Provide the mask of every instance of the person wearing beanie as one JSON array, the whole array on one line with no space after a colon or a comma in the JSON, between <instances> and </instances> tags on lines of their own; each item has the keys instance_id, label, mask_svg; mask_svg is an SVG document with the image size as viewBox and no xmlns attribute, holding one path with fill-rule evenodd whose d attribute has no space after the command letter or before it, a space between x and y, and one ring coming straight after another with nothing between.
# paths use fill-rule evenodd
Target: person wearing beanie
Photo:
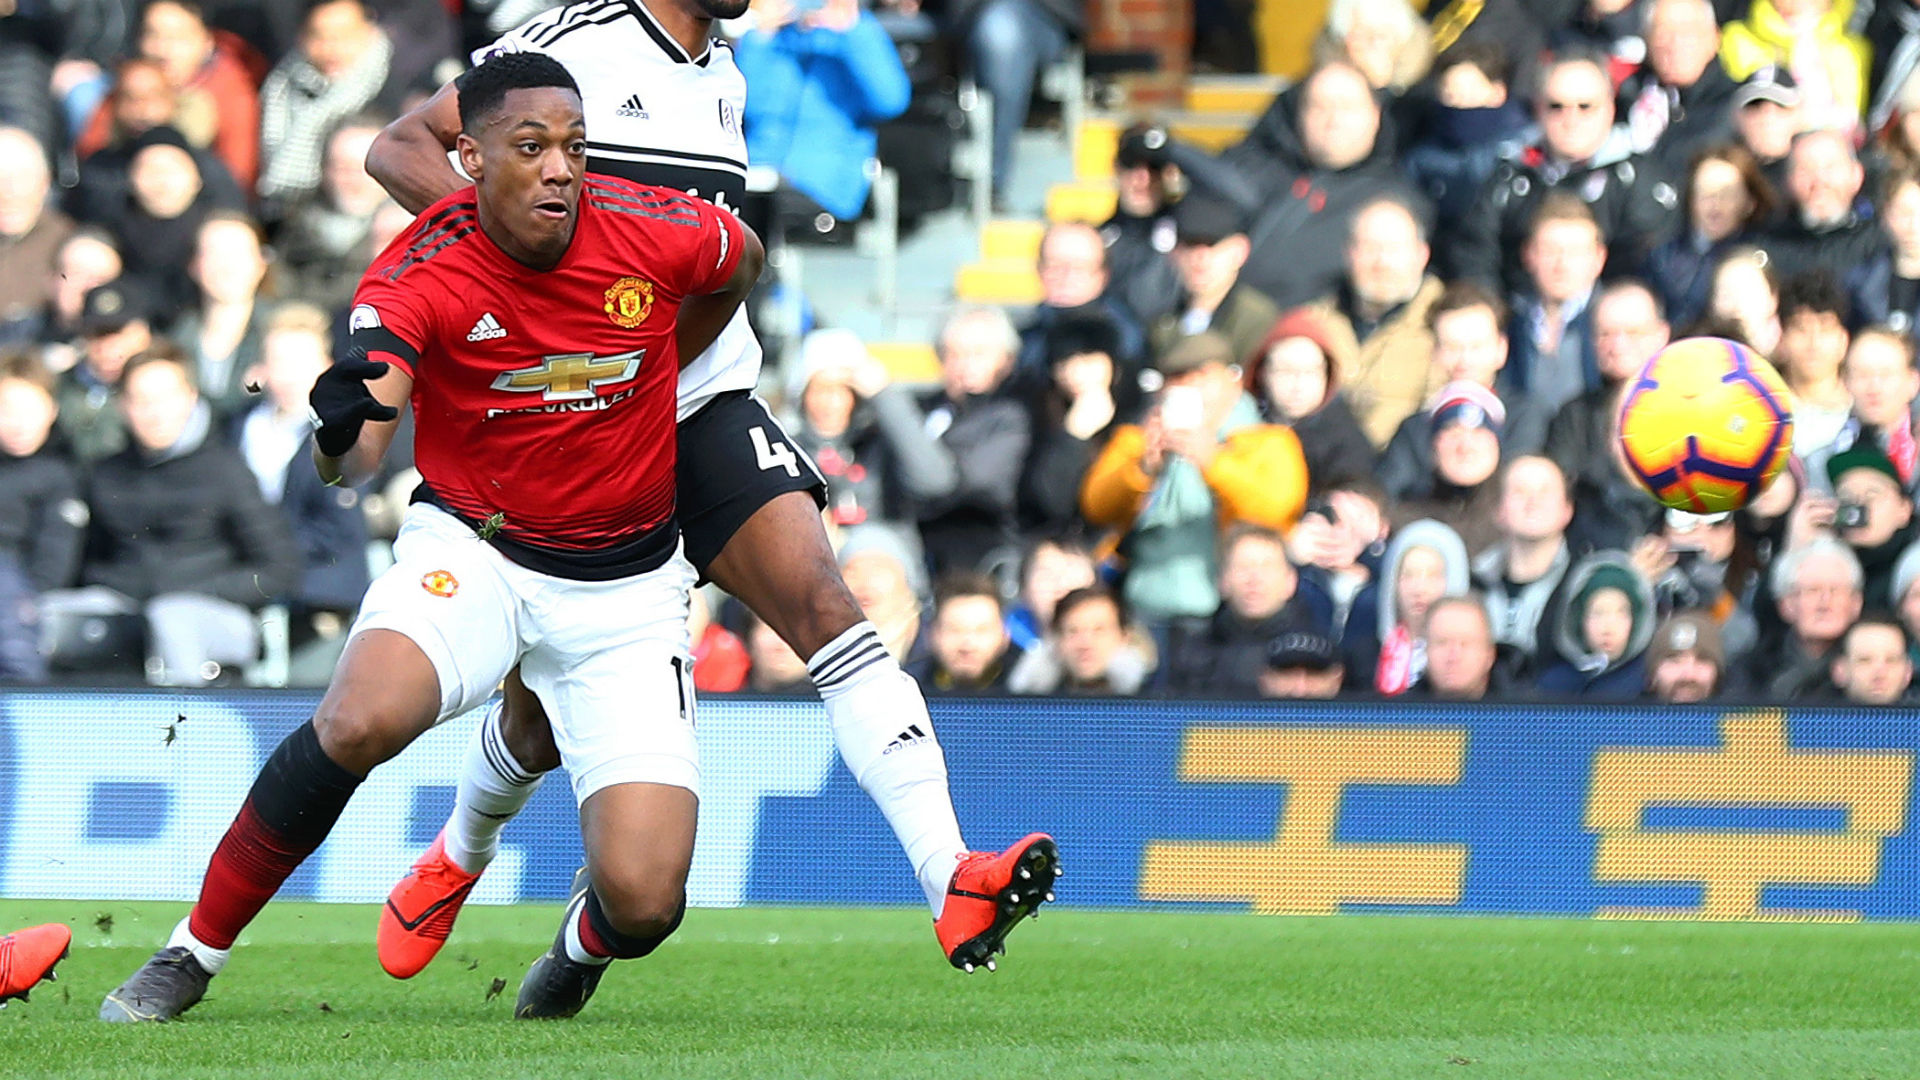
<instances>
[{"instance_id":1,"label":"person wearing beanie","mask_svg":"<svg viewBox=\"0 0 1920 1080\"><path fill-rule=\"evenodd\" d=\"M1264 668L1259 675L1259 696L1271 699L1333 699L1341 693L1344 670L1336 643L1322 630L1309 624L1289 628L1272 639L1268 644Z\"/></svg>"},{"instance_id":2,"label":"person wearing beanie","mask_svg":"<svg viewBox=\"0 0 1920 1080\"><path fill-rule=\"evenodd\" d=\"M1106 248L1109 277L1108 292L1119 299L1142 323L1149 323L1169 310L1178 292L1178 277L1168 257L1175 245L1176 228L1171 213L1182 172L1174 159L1174 143L1165 127L1142 123L1123 131L1117 148L1114 171L1117 198L1114 214L1098 228Z\"/></svg>"},{"instance_id":3,"label":"person wearing beanie","mask_svg":"<svg viewBox=\"0 0 1920 1080\"><path fill-rule=\"evenodd\" d=\"M1033 444L1022 472L1017 503L1018 522L1023 535L1057 535L1083 527L1078 503L1084 478L1101 447L1120 423L1134 420L1139 410L1139 374L1118 362L1119 334L1110 320L1097 315L1067 316L1055 324L1047 343L1045 384L1028 389Z\"/></svg>"},{"instance_id":4,"label":"person wearing beanie","mask_svg":"<svg viewBox=\"0 0 1920 1080\"><path fill-rule=\"evenodd\" d=\"M1643 697L1669 704L1687 704L1710 700L1726 693L1726 657L1719 625L1704 612L1680 612L1669 617L1656 629L1646 654L1646 687Z\"/></svg>"},{"instance_id":5,"label":"person wearing beanie","mask_svg":"<svg viewBox=\"0 0 1920 1080\"><path fill-rule=\"evenodd\" d=\"M1428 380L1477 383L1492 391L1506 409L1501 451L1505 460L1541 451L1553 413L1533 398L1499 382L1508 360L1507 307L1496 295L1474 282L1460 282L1449 285L1430 311L1429 320L1435 342ZM1402 421L1382 455L1379 474L1382 483L1395 497L1418 497L1425 489L1433 472L1432 437L1429 412L1423 409Z\"/></svg>"},{"instance_id":6,"label":"person wearing beanie","mask_svg":"<svg viewBox=\"0 0 1920 1080\"><path fill-rule=\"evenodd\" d=\"M1577 697L1583 700L1634 700L1644 691L1647 681L1645 652L1653 637L1654 607L1651 589L1624 551L1599 551L1579 562L1567 579L1568 601L1561 610L1554 643L1561 660L1543 669L1535 686L1544 694Z\"/></svg>"},{"instance_id":7,"label":"person wearing beanie","mask_svg":"<svg viewBox=\"0 0 1920 1080\"><path fill-rule=\"evenodd\" d=\"M1863 585L1866 604L1874 606L1886 604L1891 594L1895 562L1920 532L1914 521L1914 509L1893 462L1873 439L1863 438L1827 459L1825 471L1834 491L1833 502L1819 501L1809 512L1825 516L1824 510L1831 506L1831 524L1838 537L1854 551L1866 576Z\"/></svg>"},{"instance_id":8,"label":"person wearing beanie","mask_svg":"<svg viewBox=\"0 0 1920 1080\"><path fill-rule=\"evenodd\" d=\"M1348 366L1342 344L1331 331L1322 313L1303 307L1281 317L1249 362L1245 385L1259 400L1268 420L1291 427L1300 440L1308 469L1310 496L1316 496L1334 485L1372 476L1379 455L1359 423L1340 384L1340 371Z\"/></svg>"},{"instance_id":9,"label":"person wearing beanie","mask_svg":"<svg viewBox=\"0 0 1920 1080\"><path fill-rule=\"evenodd\" d=\"M1458 533L1471 554L1483 551L1499 538L1497 519L1498 487L1495 479L1500 463L1505 407L1491 391L1477 383L1455 382L1442 387L1429 410L1435 467L1424 498L1400 502L1394 514L1396 522L1429 517L1445 523Z\"/></svg>"},{"instance_id":10,"label":"person wearing beanie","mask_svg":"<svg viewBox=\"0 0 1920 1080\"><path fill-rule=\"evenodd\" d=\"M787 396L792 441L817 465L829 485L828 519L841 529L883 523L911 531L912 521L899 515L901 496L933 489L934 482L920 466L930 455L930 443L908 391L893 384L885 367L872 357L858 335L846 328L812 330L802 341L797 363L790 365Z\"/></svg>"}]
</instances>

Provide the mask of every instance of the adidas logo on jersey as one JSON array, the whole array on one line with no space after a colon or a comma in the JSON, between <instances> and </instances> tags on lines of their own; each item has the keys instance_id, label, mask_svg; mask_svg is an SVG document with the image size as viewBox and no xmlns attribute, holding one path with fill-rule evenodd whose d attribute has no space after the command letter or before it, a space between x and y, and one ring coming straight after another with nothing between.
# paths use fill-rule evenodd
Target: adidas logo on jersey
<instances>
[{"instance_id":1,"label":"adidas logo on jersey","mask_svg":"<svg viewBox=\"0 0 1920 1080\"><path fill-rule=\"evenodd\" d=\"M648 119L648 114L639 96L636 92L628 98L623 104L616 108L616 115L625 118L639 119L643 120Z\"/></svg>"},{"instance_id":2,"label":"adidas logo on jersey","mask_svg":"<svg viewBox=\"0 0 1920 1080\"><path fill-rule=\"evenodd\" d=\"M917 724L913 724L896 736L883 750L883 756L889 754L925 740L929 737Z\"/></svg>"},{"instance_id":3,"label":"adidas logo on jersey","mask_svg":"<svg viewBox=\"0 0 1920 1080\"><path fill-rule=\"evenodd\" d=\"M468 342L479 342L504 338L508 333L497 321L491 313L487 312L475 323L467 336Z\"/></svg>"}]
</instances>

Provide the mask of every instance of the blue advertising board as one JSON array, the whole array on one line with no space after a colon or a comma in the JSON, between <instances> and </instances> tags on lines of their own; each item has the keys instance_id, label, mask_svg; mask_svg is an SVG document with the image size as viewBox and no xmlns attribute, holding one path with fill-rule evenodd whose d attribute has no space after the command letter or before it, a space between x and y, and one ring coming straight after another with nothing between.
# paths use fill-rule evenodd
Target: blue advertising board
<instances>
[{"instance_id":1,"label":"blue advertising board","mask_svg":"<svg viewBox=\"0 0 1920 1080\"><path fill-rule=\"evenodd\" d=\"M1328 705L1140 700L946 699L932 702L960 819L972 845L992 849L1037 828L1057 836L1068 872L1059 889L1062 904L1188 906L1270 913L1437 911L1607 917L1855 920L1920 918L1920 845L1912 811L1920 725L1911 711L1516 706ZM0 698L0 897L192 899L209 855L270 749L316 705L313 694L256 692L192 694L129 691L9 693ZM699 708L704 792L690 898L695 905L915 903L920 895L887 825L839 762L817 701L711 696ZM444 821L473 716L433 731L363 785L332 837L289 883L283 895L329 901L377 901ZM474 894L479 903L562 898L581 855L569 787L556 777L504 833L502 854Z\"/></svg>"}]
</instances>

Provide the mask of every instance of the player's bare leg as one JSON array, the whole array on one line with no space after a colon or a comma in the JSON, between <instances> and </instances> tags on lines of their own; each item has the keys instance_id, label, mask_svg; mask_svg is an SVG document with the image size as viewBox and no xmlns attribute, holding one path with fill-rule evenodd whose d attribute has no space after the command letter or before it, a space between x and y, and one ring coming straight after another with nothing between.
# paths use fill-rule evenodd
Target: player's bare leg
<instances>
[{"instance_id":1,"label":"player's bare leg","mask_svg":"<svg viewBox=\"0 0 1920 1080\"><path fill-rule=\"evenodd\" d=\"M1051 840L1038 833L1002 855L973 855L963 843L948 788L946 766L920 689L891 656L845 584L810 492L788 492L771 499L737 530L707 571L714 581L751 608L803 658L826 707L838 752L851 773L887 818L912 865L935 918L937 936L951 964L969 972L1003 949L1006 934L1052 894L1050 887L1031 891L1009 907L1001 901L1006 889L994 859L1018 863L1033 844L1044 842L1049 887L1057 860ZM991 883L996 902L981 906L976 898Z\"/></svg>"},{"instance_id":2,"label":"player's bare leg","mask_svg":"<svg viewBox=\"0 0 1920 1080\"><path fill-rule=\"evenodd\" d=\"M678 928L686 910L686 882L693 853L698 800L690 789L663 784L625 783L601 789L587 798L580 810L582 838L588 859L551 948L531 966L520 987L514 1016L525 1019L558 1019L576 1015L591 997L611 960L641 958L651 953Z\"/></svg>"},{"instance_id":3,"label":"player's bare leg","mask_svg":"<svg viewBox=\"0 0 1920 1080\"><path fill-rule=\"evenodd\" d=\"M270 754L236 818L212 856L197 903L161 950L102 1003L101 1020L122 1021L171 1020L199 1001L211 977L223 968L234 940L300 864L321 844L368 771L393 757L434 724L441 708L440 684L432 663L411 639L392 630L374 629L357 633L347 647L328 690L312 721L299 727Z\"/></svg>"}]
</instances>

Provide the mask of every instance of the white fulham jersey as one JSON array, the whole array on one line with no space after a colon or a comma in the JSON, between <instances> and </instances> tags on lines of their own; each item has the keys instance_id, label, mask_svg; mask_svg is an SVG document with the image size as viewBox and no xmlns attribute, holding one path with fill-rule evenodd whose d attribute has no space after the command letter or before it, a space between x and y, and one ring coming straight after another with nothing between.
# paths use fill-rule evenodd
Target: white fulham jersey
<instances>
[{"instance_id":1,"label":"white fulham jersey","mask_svg":"<svg viewBox=\"0 0 1920 1080\"><path fill-rule=\"evenodd\" d=\"M473 54L475 65L499 50L544 52L563 64L581 88L588 131L589 170L644 184L676 188L737 213L744 198L748 159L742 129L746 86L728 44L715 38L701 56L690 56L638 0L581 0L543 13ZM710 348L682 370L678 385L678 418L684 420L718 393L756 387L763 353L741 309Z\"/></svg>"}]
</instances>

